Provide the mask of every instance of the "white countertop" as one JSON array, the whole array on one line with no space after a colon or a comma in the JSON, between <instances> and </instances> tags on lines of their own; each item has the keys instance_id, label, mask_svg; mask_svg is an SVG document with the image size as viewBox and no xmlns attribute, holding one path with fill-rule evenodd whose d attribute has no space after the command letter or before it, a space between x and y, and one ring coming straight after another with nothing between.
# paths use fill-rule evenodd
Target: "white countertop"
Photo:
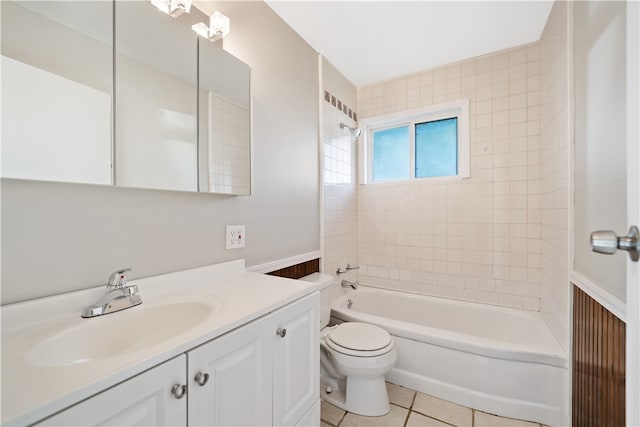
<instances>
[{"instance_id":1,"label":"white countertop","mask_svg":"<svg viewBox=\"0 0 640 427\"><path fill-rule=\"evenodd\" d=\"M143 300L142 305L111 314L86 320L80 317L82 308L96 302L105 291L102 287L0 307L2 323L1 376L1 425L24 425L31 424L154 366L313 292L315 288L307 282L293 280L244 271L244 260L231 262L147 278L129 281L129 285L137 285ZM43 366L33 361L29 354L38 343L67 329L88 322L109 322L109 317L130 315L135 310L143 310L163 303L180 301L196 301L210 304L214 309L213 313L199 324L170 339L107 358L88 361L67 366ZM137 333L134 324L122 333Z\"/></svg>"}]
</instances>

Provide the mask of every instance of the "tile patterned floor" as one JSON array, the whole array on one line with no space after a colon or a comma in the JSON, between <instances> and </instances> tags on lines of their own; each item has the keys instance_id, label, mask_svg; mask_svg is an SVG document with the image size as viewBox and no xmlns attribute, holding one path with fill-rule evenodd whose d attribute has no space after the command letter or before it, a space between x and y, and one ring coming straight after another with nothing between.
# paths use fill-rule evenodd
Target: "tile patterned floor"
<instances>
[{"instance_id":1,"label":"tile patterned floor","mask_svg":"<svg viewBox=\"0 0 640 427\"><path fill-rule=\"evenodd\" d=\"M449 427L453 426L462 427L541 427L540 424L531 422L495 416L465 407L427 395L396 385L387 383L387 387L391 404L391 410L387 415L380 417L365 417L344 411L322 400L321 415L321 427L373 427L377 426L392 427Z\"/></svg>"}]
</instances>

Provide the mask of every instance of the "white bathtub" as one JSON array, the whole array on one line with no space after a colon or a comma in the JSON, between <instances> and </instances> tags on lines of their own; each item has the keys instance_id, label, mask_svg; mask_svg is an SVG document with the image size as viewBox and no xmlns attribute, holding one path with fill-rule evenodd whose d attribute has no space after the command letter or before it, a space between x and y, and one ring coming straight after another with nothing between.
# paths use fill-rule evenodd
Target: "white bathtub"
<instances>
[{"instance_id":1,"label":"white bathtub","mask_svg":"<svg viewBox=\"0 0 640 427\"><path fill-rule=\"evenodd\" d=\"M398 353L397 365L387 376L388 381L447 400L494 414L539 422L550 425L566 425L568 421L568 363L564 353L552 335L539 313L425 296L361 286L355 291L350 291L332 302L332 319L337 322L348 321L360 321L378 325L393 335ZM348 309L348 301L353 303Z\"/></svg>"}]
</instances>

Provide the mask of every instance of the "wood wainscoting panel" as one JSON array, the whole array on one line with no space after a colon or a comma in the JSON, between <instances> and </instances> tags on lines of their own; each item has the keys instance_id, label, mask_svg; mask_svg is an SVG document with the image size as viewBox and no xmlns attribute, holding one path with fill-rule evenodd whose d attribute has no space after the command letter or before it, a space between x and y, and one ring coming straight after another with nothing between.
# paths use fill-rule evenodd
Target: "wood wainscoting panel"
<instances>
[{"instance_id":1,"label":"wood wainscoting panel","mask_svg":"<svg viewBox=\"0 0 640 427\"><path fill-rule=\"evenodd\" d=\"M267 274L287 278L298 279L307 275L320 271L320 259L314 259L309 261L298 264L267 273Z\"/></svg>"},{"instance_id":2,"label":"wood wainscoting panel","mask_svg":"<svg viewBox=\"0 0 640 427\"><path fill-rule=\"evenodd\" d=\"M573 350L572 361L573 367L572 390L572 426L609 426L616 427L625 425L625 323L607 310L574 284L573 299Z\"/></svg>"}]
</instances>

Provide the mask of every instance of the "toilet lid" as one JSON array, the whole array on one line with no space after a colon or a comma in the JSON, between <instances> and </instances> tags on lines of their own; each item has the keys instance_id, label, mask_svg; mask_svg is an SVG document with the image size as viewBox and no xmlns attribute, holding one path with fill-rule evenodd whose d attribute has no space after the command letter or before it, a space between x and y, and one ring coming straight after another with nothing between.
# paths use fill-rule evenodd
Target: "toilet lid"
<instances>
[{"instance_id":1,"label":"toilet lid","mask_svg":"<svg viewBox=\"0 0 640 427\"><path fill-rule=\"evenodd\" d=\"M363 352L380 350L390 345L392 341L389 333L383 329L374 325L356 322L347 322L341 324L331 332L328 337L331 342L343 348Z\"/></svg>"}]
</instances>

